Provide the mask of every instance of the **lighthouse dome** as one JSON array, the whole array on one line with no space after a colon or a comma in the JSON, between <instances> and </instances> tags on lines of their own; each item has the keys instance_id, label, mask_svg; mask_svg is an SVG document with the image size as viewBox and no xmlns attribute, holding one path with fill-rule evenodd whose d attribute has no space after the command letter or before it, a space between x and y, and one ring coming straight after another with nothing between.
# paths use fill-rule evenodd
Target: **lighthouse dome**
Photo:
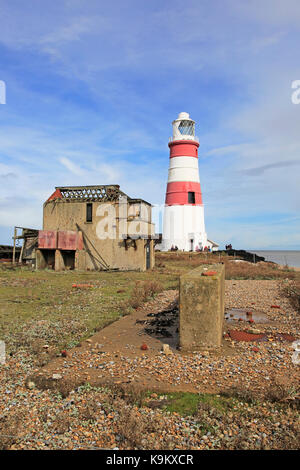
<instances>
[{"instance_id":1,"label":"lighthouse dome","mask_svg":"<svg viewBox=\"0 0 300 470\"><path fill-rule=\"evenodd\" d=\"M180 112L178 116L178 119L190 119L189 113L184 112Z\"/></svg>"}]
</instances>

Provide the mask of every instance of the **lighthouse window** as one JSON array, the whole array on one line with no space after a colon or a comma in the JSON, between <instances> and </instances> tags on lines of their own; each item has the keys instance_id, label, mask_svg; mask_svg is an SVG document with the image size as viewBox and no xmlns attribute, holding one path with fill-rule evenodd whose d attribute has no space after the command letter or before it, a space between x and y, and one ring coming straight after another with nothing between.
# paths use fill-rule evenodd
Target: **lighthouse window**
<instances>
[{"instance_id":1,"label":"lighthouse window","mask_svg":"<svg viewBox=\"0 0 300 470\"><path fill-rule=\"evenodd\" d=\"M87 203L86 206L86 222L92 222L92 203Z\"/></svg>"},{"instance_id":2,"label":"lighthouse window","mask_svg":"<svg viewBox=\"0 0 300 470\"><path fill-rule=\"evenodd\" d=\"M195 192L188 192L188 203L191 204L195 204Z\"/></svg>"},{"instance_id":3,"label":"lighthouse window","mask_svg":"<svg viewBox=\"0 0 300 470\"><path fill-rule=\"evenodd\" d=\"M178 127L179 130L182 135L187 135L194 136L194 123L190 121L184 120L182 121L181 121Z\"/></svg>"}]
</instances>

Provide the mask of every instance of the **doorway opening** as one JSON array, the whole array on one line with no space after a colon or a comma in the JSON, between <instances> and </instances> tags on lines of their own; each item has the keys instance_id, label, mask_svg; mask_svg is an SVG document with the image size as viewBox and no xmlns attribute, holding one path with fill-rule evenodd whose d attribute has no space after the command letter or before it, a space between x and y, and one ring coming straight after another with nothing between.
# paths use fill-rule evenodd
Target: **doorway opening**
<instances>
[{"instance_id":1,"label":"doorway opening","mask_svg":"<svg viewBox=\"0 0 300 470\"><path fill-rule=\"evenodd\" d=\"M146 268L147 270L150 269L151 265L151 253L150 242L148 239L146 246Z\"/></svg>"},{"instance_id":2,"label":"doorway opening","mask_svg":"<svg viewBox=\"0 0 300 470\"><path fill-rule=\"evenodd\" d=\"M55 265L55 250L51 250L43 249L44 250L40 250L40 252L42 255L43 259L44 267L48 269L53 269L54 271Z\"/></svg>"},{"instance_id":3,"label":"doorway opening","mask_svg":"<svg viewBox=\"0 0 300 470\"><path fill-rule=\"evenodd\" d=\"M69 270L74 270L75 268L75 251L73 250L61 250L61 252L64 264L64 269Z\"/></svg>"}]
</instances>

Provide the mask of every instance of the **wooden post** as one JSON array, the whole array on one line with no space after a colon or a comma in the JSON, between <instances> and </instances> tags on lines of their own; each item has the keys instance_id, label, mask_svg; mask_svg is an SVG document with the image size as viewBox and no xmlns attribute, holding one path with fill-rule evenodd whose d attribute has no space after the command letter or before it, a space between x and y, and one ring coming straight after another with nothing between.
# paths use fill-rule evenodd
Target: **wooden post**
<instances>
[{"instance_id":1,"label":"wooden post","mask_svg":"<svg viewBox=\"0 0 300 470\"><path fill-rule=\"evenodd\" d=\"M13 240L14 238L13 253L13 259L12 261L14 265L15 262L15 256L16 240L17 233L17 229L15 226L14 231L14 235Z\"/></svg>"},{"instance_id":2,"label":"wooden post","mask_svg":"<svg viewBox=\"0 0 300 470\"><path fill-rule=\"evenodd\" d=\"M22 261L22 259L24 248L25 243L26 239L24 239L21 250L19 258L19 263L23 262Z\"/></svg>"}]
</instances>

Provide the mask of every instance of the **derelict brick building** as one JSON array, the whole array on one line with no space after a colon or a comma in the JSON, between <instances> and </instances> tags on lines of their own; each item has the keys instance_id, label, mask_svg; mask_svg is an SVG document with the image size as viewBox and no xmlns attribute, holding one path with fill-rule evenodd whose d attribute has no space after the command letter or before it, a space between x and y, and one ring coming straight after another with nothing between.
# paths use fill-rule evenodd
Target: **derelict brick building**
<instances>
[{"instance_id":1,"label":"derelict brick building","mask_svg":"<svg viewBox=\"0 0 300 470\"><path fill-rule=\"evenodd\" d=\"M57 187L55 191L43 205L43 230L39 231L38 246L36 253L36 269L51 267L56 270L70 269L87 270L106 270L110 269L129 270L139 270L143 271L154 267L154 243L153 239L154 229L151 218L152 214L152 208L151 204L141 199L132 199L122 192L118 185Z\"/></svg>"}]
</instances>

